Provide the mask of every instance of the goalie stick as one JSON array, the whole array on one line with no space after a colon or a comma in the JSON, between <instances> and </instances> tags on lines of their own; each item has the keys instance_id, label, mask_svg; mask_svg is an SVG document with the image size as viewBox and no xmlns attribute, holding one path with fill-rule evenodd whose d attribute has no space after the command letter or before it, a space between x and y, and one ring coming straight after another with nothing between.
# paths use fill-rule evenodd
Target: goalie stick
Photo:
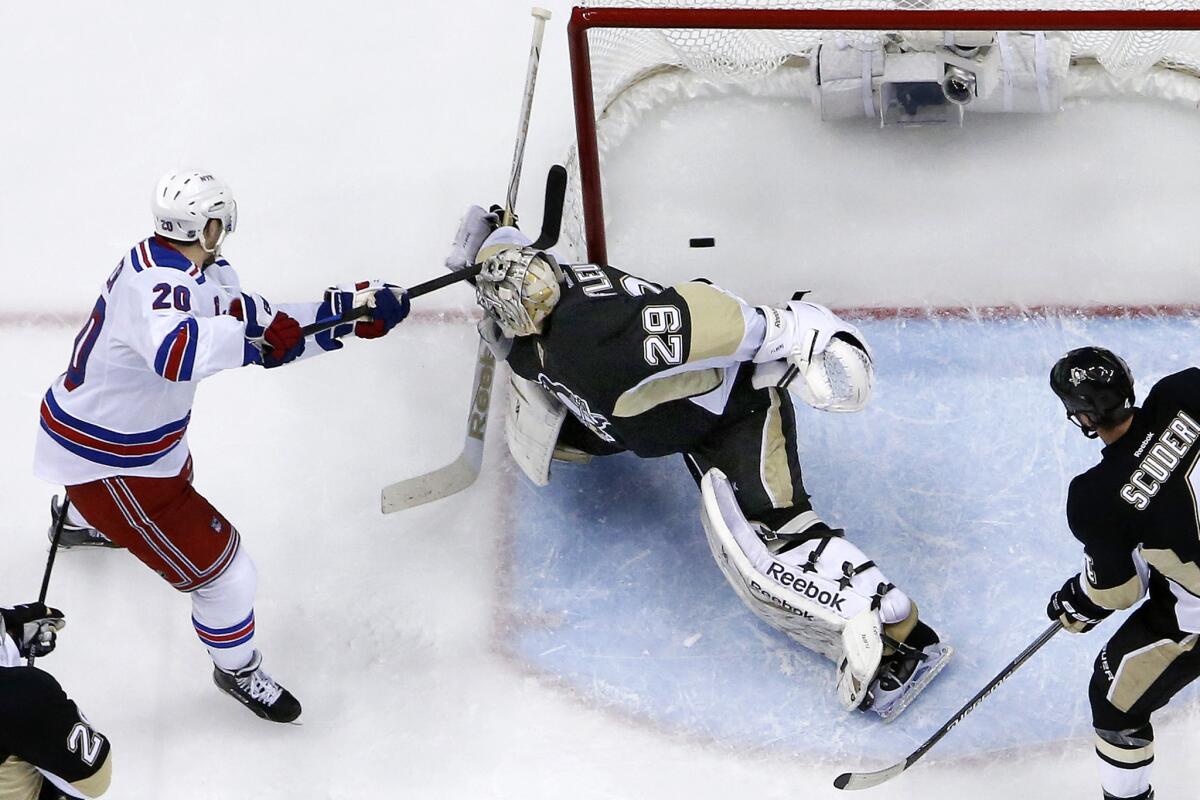
<instances>
[{"instance_id":1,"label":"goalie stick","mask_svg":"<svg viewBox=\"0 0 1200 800\"><path fill-rule=\"evenodd\" d=\"M479 341L466 437L462 451L454 461L438 470L384 487L381 493L381 507L384 514L422 504L454 494L470 486L477 477L482 465L484 439L488 419L495 368L495 358L482 336ZM511 225L515 218L514 209L520 177L545 25L552 15L547 9L535 7L530 11L535 21L512 165L505 206L501 218L501 225ZM546 210L538 242L557 240L560 225L566 174L562 167L555 165L547 176ZM552 193L557 194L557 200L552 204ZM553 234L548 236L551 221Z\"/></svg>"},{"instance_id":2,"label":"goalie stick","mask_svg":"<svg viewBox=\"0 0 1200 800\"><path fill-rule=\"evenodd\" d=\"M1055 621L1030 645L1014 659L932 736L903 761L882 770L862 773L844 773L835 777L834 786L842 790L856 790L874 787L894 778L909 768L1007 679L1062 628L1062 622Z\"/></svg>"}]
</instances>

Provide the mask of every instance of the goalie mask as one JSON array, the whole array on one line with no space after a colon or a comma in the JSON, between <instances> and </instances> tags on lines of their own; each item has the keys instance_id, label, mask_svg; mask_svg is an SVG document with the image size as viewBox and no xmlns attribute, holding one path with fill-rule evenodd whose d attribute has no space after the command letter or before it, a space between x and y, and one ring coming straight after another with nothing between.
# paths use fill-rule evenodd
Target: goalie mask
<instances>
[{"instance_id":1,"label":"goalie mask","mask_svg":"<svg viewBox=\"0 0 1200 800\"><path fill-rule=\"evenodd\" d=\"M1068 417L1089 438L1097 438L1097 427L1110 427L1119 424L1132 415L1135 397L1133 377L1125 361L1111 351L1096 347L1085 347L1072 350L1056 362L1050 373L1050 386L1064 405Z\"/></svg>"},{"instance_id":2,"label":"goalie mask","mask_svg":"<svg viewBox=\"0 0 1200 800\"><path fill-rule=\"evenodd\" d=\"M512 244L504 244L481 249L477 261L483 266L476 280L477 302L496 321L507 336L523 336L541 333L546 319L554 309L561 296L562 272L554 258L548 253Z\"/></svg>"}]
</instances>

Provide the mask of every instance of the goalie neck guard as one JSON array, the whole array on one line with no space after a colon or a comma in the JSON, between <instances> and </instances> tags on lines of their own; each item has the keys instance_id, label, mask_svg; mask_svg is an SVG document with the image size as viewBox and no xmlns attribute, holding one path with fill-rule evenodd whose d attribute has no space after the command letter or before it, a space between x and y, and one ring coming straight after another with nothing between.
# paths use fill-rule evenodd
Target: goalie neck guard
<instances>
[{"instance_id":1,"label":"goalie neck guard","mask_svg":"<svg viewBox=\"0 0 1200 800\"><path fill-rule=\"evenodd\" d=\"M1067 416L1089 438L1097 438L1097 427L1110 427L1121 423L1132 415L1135 397L1133 376L1124 360L1109 350L1097 347L1084 347L1072 350L1056 362L1050 373L1050 385L1065 407Z\"/></svg>"}]
</instances>

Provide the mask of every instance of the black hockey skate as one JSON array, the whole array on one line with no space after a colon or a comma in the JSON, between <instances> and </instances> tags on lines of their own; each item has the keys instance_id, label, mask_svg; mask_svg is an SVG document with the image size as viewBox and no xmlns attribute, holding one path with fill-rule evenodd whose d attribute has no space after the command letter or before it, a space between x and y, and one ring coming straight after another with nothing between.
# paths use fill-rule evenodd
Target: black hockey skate
<instances>
[{"instance_id":1,"label":"black hockey skate","mask_svg":"<svg viewBox=\"0 0 1200 800\"><path fill-rule=\"evenodd\" d=\"M114 543L94 528L72 524L67 520L63 520L62 530L58 540L58 547L62 549L71 549L77 547L103 547L117 549L121 549L119 545ZM47 534L52 544L55 539L55 529L62 510L57 496L53 496L51 502L51 522Z\"/></svg>"},{"instance_id":2,"label":"black hockey skate","mask_svg":"<svg viewBox=\"0 0 1200 800\"><path fill-rule=\"evenodd\" d=\"M1155 795L1153 787L1149 787L1145 792L1130 798L1120 798L1107 792L1103 793L1104 800L1154 800Z\"/></svg>"},{"instance_id":3,"label":"black hockey skate","mask_svg":"<svg viewBox=\"0 0 1200 800\"><path fill-rule=\"evenodd\" d=\"M900 714L935 677L944 667L954 652L952 647L941 642L931 627L919 621L903 644L899 645L894 653L884 657L875 681L868 693L868 699L865 706L881 716L886 721L890 721Z\"/></svg>"},{"instance_id":4,"label":"black hockey skate","mask_svg":"<svg viewBox=\"0 0 1200 800\"><path fill-rule=\"evenodd\" d=\"M250 664L235 672L229 672L214 666L213 680L217 687L231 695L261 718L274 722L285 723L294 721L301 714L301 706L297 699L261 669L261 655L256 649Z\"/></svg>"}]
</instances>

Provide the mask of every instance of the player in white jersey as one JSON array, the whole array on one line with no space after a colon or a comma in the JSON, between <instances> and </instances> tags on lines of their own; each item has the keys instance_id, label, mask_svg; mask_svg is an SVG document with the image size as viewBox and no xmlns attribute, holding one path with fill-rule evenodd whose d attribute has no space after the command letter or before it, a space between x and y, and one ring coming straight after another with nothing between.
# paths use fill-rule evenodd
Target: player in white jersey
<instances>
[{"instance_id":1,"label":"player in white jersey","mask_svg":"<svg viewBox=\"0 0 1200 800\"><path fill-rule=\"evenodd\" d=\"M261 717L282 723L297 718L301 705L260 667L261 657L253 645L256 572L235 527L193 488L187 429L197 382L222 370L254 364L272 369L312 353L340 349L342 337L375 338L384 335L408 315L409 303L405 292L376 280L328 289L322 302L276 305L242 288L237 274L219 252L225 237L236 229L237 211L231 191L223 181L204 171L175 171L159 180L152 199L155 235L135 244L110 274L89 317L77 337L67 371L54 382L42 400L34 470L39 477L65 486L70 503L65 534L71 543L103 543L126 548L178 590L191 594L194 629L214 661L214 681ZM342 325L315 336L317 347L307 347L300 327L360 305L372 306L371 314L355 325Z\"/></svg>"}]
</instances>

